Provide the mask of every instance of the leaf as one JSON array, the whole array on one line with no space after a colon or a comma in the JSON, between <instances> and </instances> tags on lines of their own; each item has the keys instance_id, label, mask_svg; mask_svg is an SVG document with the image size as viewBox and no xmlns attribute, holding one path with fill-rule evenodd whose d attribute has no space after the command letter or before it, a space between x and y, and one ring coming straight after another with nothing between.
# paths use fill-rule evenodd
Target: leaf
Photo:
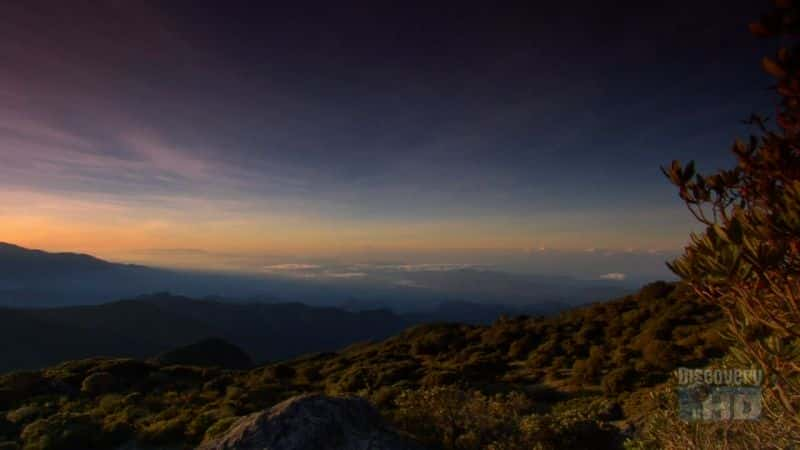
<instances>
[{"instance_id":1,"label":"leaf","mask_svg":"<svg viewBox=\"0 0 800 450\"><path fill-rule=\"evenodd\" d=\"M779 79L783 79L787 77L787 73L783 67L772 59L768 57L764 57L762 60L762 66L765 71L771 75Z\"/></svg>"},{"instance_id":2,"label":"leaf","mask_svg":"<svg viewBox=\"0 0 800 450\"><path fill-rule=\"evenodd\" d=\"M720 225L716 224L712 224L711 228L709 230L709 234L713 237L717 238L724 241L729 241L728 235L724 229Z\"/></svg>"},{"instance_id":3,"label":"leaf","mask_svg":"<svg viewBox=\"0 0 800 450\"><path fill-rule=\"evenodd\" d=\"M691 179L695 174L695 165L694 161L690 161L686 166L683 173L682 179L686 182L690 181Z\"/></svg>"},{"instance_id":4,"label":"leaf","mask_svg":"<svg viewBox=\"0 0 800 450\"><path fill-rule=\"evenodd\" d=\"M728 227L728 236L731 242L735 244L742 244L742 236L743 232L740 220L737 217L732 218Z\"/></svg>"},{"instance_id":5,"label":"leaf","mask_svg":"<svg viewBox=\"0 0 800 450\"><path fill-rule=\"evenodd\" d=\"M733 359L741 365L748 365L750 361L749 355L740 349L735 347L730 347L729 352Z\"/></svg>"},{"instance_id":6,"label":"leaf","mask_svg":"<svg viewBox=\"0 0 800 450\"><path fill-rule=\"evenodd\" d=\"M749 24L749 29L752 34L758 37L767 37L772 36L770 32L764 25L759 22Z\"/></svg>"},{"instance_id":7,"label":"leaf","mask_svg":"<svg viewBox=\"0 0 800 450\"><path fill-rule=\"evenodd\" d=\"M786 63L789 59L790 53L789 55L789 50L784 47L779 50L778 54L778 58L782 63Z\"/></svg>"}]
</instances>

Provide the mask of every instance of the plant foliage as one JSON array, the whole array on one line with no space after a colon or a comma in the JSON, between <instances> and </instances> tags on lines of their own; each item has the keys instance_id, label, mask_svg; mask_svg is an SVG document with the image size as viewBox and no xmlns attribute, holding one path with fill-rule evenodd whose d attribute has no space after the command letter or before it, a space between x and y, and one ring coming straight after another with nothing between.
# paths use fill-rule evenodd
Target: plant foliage
<instances>
[{"instance_id":1,"label":"plant foliage","mask_svg":"<svg viewBox=\"0 0 800 450\"><path fill-rule=\"evenodd\" d=\"M737 141L732 149L738 163L735 167L708 175L697 174L693 162L684 165L675 161L665 172L692 213L706 228L702 234L693 234L683 256L669 265L703 300L721 307L727 317L730 334L737 344L732 351L741 365L762 368L769 379L765 399L769 417L782 423L800 439L800 131L800 48L794 38L800 30L800 6L789 0L776 1L776 8L749 27L757 36L782 38L787 45L779 49L775 58L764 57L762 67L776 79L775 90L780 98L777 114L777 129L770 129L765 118L754 116L747 121L758 131L746 141Z\"/></svg>"}]
</instances>

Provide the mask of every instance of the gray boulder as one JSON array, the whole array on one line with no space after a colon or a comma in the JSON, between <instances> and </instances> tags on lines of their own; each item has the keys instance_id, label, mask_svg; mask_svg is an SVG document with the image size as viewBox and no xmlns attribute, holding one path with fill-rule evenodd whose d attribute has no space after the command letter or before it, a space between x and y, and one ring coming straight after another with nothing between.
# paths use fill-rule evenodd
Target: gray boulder
<instances>
[{"instance_id":1,"label":"gray boulder","mask_svg":"<svg viewBox=\"0 0 800 450\"><path fill-rule=\"evenodd\" d=\"M267 410L244 417L233 424L229 430L220 438L201 444L199 450L422 450L422 447L387 428L379 414L366 400L355 397L338 398L315 394L308 394L291 398Z\"/></svg>"}]
</instances>

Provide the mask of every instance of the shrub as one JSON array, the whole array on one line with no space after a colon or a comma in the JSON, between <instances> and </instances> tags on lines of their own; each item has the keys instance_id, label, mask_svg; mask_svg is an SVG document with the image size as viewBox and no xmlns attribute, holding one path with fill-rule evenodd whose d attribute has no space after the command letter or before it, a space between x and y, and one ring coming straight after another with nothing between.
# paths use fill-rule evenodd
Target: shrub
<instances>
[{"instance_id":1,"label":"shrub","mask_svg":"<svg viewBox=\"0 0 800 450\"><path fill-rule=\"evenodd\" d=\"M21 401L29 397L46 392L48 384L45 379L40 373L34 372L15 372L0 376L0 408L9 407L16 402Z\"/></svg>"},{"instance_id":2,"label":"shrub","mask_svg":"<svg viewBox=\"0 0 800 450\"><path fill-rule=\"evenodd\" d=\"M375 368L378 372L375 382L377 386L390 385L405 380L417 378L416 373L419 369L419 364L411 360L405 360L383 365Z\"/></svg>"},{"instance_id":3,"label":"shrub","mask_svg":"<svg viewBox=\"0 0 800 450\"><path fill-rule=\"evenodd\" d=\"M774 423L786 423L800 442L800 310L796 307L800 294L800 153L800 48L795 37L800 26L800 2L779 1L776 8L750 27L757 36L779 38L781 47L775 59L764 57L762 67L776 79L776 90L781 100L777 108L777 129L771 129L763 118L753 115L749 122L758 131L747 141L737 141L731 149L738 162L735 167L708 175L697 174L693 162L684 165L677 161L664 171L693 215L706 228L702 234L693 234L684 254L669 267L704 300L723 309L729 319L731 335L738 345L734 352L740 366L761 368L771 380L764 390L765 409Z\"/></svg>"},{"instance_id":4,"label":"shrub","mask_svg":"<svg viewBox=\"0 0 800 450\"><path fill-rule=\"evenodd\" d=\"M426 374L420 381L421 386L430 387L449 385L457 383L461 380L461 376L457 372L449 371L434 371Z\"/></svg>"},{"instance_id":5,"label":"shrub","mask_svg":"<svg viewBox=\"0 0 800 450\"><path fill-rule=\"evenodd\" d=\"M388 386L383 386L372 392L369 398L370 402L380 409L385 409L390 407L394 405L396 397L399 395L399 390Z\"/></svg>"},{"instance_id":6,"label":"shrub","mask_svg":"<svg viewBox=\"0 0 800 450\"><path fill-rule=\"evenodd\" d=\"M443 326L437 328L433 328L422 334L414 338L411 349L413 354L426 356L429 355L435 355L447 351L452 342L456 342L461 339L454 335L451 331Z\"/></svg>"},{"instance_id":7,"label":"shrub","mask_svg":"<svg viewBox=\"0 0 800 450\"><path fill-rule=\"evenodd\" d=\"M628 450L689 449L706 450L748 450L752 449L773 450L794 448L797 442L792 436L793 431L786 422L778 423L769 420L749 421L698 421L688 422L681 419L677 412L676 397L668 386L648 393L654 404L644 418L633 437L626 440L624 448Z\"/></svg>"},{"instance_id":8,"label":"shrub","mask_svg":"<svg viewBox=\"0 0 800 450\"><path fill-rule=\"evenodd\" d=\"M305 380L310 383L318 382L323 378L320 370L318 366L304 366L298 370L299 376Z\"/></svg>"},{"instance_id":9,"label":"shrub","mask_svg":"<svg viewBox=\"0 0 800 450\"><path fill-rule=\"evenodd\" d=\"M107 372L96 372L86 377L83 382L81 387L81 391L89 395L94 396L105 394L113 391L117 386L117 379L111 374Z\"/></svg>"},{"instance_id":10,"label":"shrub","mask_svg":"<svg viewBox=\"0 0 800 450\"><path fill-rule=\"evenodd\" d=\"M154 365L143 361L131 359L114 359L99 362L89 370L89 373L102 372L106 372L111 374L119 379L129 382L137 381L145 377L151 372L157 369Z\"/></svg>"},{"instance_id":11,"label":"shrub","mask_svg":"<svg viewBox=\"0 0 800 450\"><path fill-rule=\"evenodd\" d=\"M521 338L516 340L509 346L508 357L513 360L525 359L530 352L536 348L540 341L538 336L528 334Z\"/></svg>"},{"instance_id":12,"label":"shrub","mask_svg":"<svg viewBox=\"0 0 800 450\"><path fill-rule=\"evenodd\" d=\"M671 342L659 340L653 340L644 345L642 352L642 358L651 366L667 371L673 368L677 359L677 355L674 346Z\"/></svg>"},{"instance_id":13,"label":"shrub","mask_svg":"<svg viewBox=\"0 0 800 450\"><path fill-rule=\"evenodd\" d=\"M674 284L668 283L664 281L657 281L643 286L638 295L639 299L644 300L660 299L666 297L673 292L675 288Z\"/></svg>"},{"instance_id":14,"label":"shrub","mask_svg":"<svg viewBox=\"0 0 800 450\"><path fill-rule=\"evenodd\" d=\"M98 448L112 444L104 439L108 438L102 433L98 425L91 420L90 416L83 414L60 413L45 419L40 419L26 426L20 435L26 450L68 450Z\"/></svg>"},{"instance_id":15,"label":"shrub","mask_svg":"<svg viewBox=\"0 0 800 450\"><path fill-rule=\"evenodd\" d=\"M630 389L636 377L636 371L627 365L626 367L618 368L614 369L604 376L602 380L602 387L605 394L609 396L615 396Z\"/></svg>"},{"instance_id":16,"label":"shrub","mask_svg":"<svg viewBox=\"0 0 800 450\"><path fill-rule=\"evenodd\" d=\"M139 433L139 436L142 441L154 444L165 444L181 442L184 438L184 432L190 420L187 415L180 415L178 416L153 422L144 426Z\"/></svg>"},{"instance_id":17,"label":"shrub","mask_svg":"<svg viewBox=\"0 0 800 450\"><path fill-rule=\"evenodd\" d=\"M518 422L521 416L529 411L532 405L523 394L513 393L506 395L487 396L477 391L464 391L454 387L437 387L413 391L405 391L399 395L396 401L398 407L396 415L397 421L409 432L430 445L440 446L446 449L482 449L508 439L518 428Z\"/></svg>"},{"instance_id":18,"label":"shrub","mask_svg":"<svg viewBox=\"0 0 800 450\"><path fill-rule=\"evenodd\" d=\"M4 416L0 414L0 439L4 439L6 437L10 437L11 435L16 433L18 429L18 425L8 420Z\"/></svg>"},{"instance_id":19,"label":"shrub","mask_svg":"<svg viewBox=\"0 0 800 450\"><path fill-rule=\"evenodd\" d=\"M524 395L518 392L490 396L477 391L466 391L453 387L441 387L403 392L397 399L398 408L395 419L403 429L431 447L449 450L469 450L564 449L615 448L618 437L616 430L594 420L591 416L595 413L585 408L570 407L556 414L540 415L534 413L535 405ZM592 402L590 407L604 411L608 409L596 402Z\"/></svg>"},{"instance_id":20,"label":"shrub","mask_svg":"<svg viewBox=\"0 0 800 450\"><path fill-rule=\"evenodd\" d=\"M472 378L483 381L493 380L498 376L504 374L507 368L507 364L504 357L498 354L483 354L477 353L472 356L461 368L462 373L466 374Z\"/></svg>"},{"instance_id":21,"label":"shrub","mask_svg":"<svg viewBox=\"0 0 800 450\"><path fill-rule=\"evenodd\" d=\"M268 375L273 378L279 380L288 380L296 376L296 372L294 368L285 364L277 364L270 367L266 370Z\"/></svg>"},{"instance_id":22,"label":"shrub","mask_svg":"<svg viewBox=\"0 0 800 450\"><path fill-rule=\"evenodd\" d=\"M213 439L225 433L230 427L234 423L240 418L236 416L232 416L228 417L225 417L218 420L205 431L204 440L208 440Z\"/></svg>"},{"instance_id":23,"label":"shrub","mask_svg":"<svg viewBox=\"0 0 800 450\"><path fill-rule=\"evenodd\" d=\"M26 405L11 411L6 414L6 419L10 422L17 425L28 423L43 415L43 411L41 407L34 405Z\"/></svg>"}]
</instances>

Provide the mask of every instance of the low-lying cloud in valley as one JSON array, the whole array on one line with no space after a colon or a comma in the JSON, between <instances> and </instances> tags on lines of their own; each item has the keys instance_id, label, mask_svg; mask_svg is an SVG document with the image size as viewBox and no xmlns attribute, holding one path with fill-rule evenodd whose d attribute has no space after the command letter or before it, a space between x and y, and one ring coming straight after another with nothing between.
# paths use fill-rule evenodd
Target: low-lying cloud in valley
<instances>
[{"instance_id":1,"label":"low-lying cloud in valley","mask_svg":"<svg viewBox=\"0 0 800 450\"><path fill-rule=\"evenodd\" d=\"M602 279L607 280L622 281L626 279L626 274L617 272L612 272L614 273L609 273L601 275L599 278Z\"/></svg>"}]
</instances>

